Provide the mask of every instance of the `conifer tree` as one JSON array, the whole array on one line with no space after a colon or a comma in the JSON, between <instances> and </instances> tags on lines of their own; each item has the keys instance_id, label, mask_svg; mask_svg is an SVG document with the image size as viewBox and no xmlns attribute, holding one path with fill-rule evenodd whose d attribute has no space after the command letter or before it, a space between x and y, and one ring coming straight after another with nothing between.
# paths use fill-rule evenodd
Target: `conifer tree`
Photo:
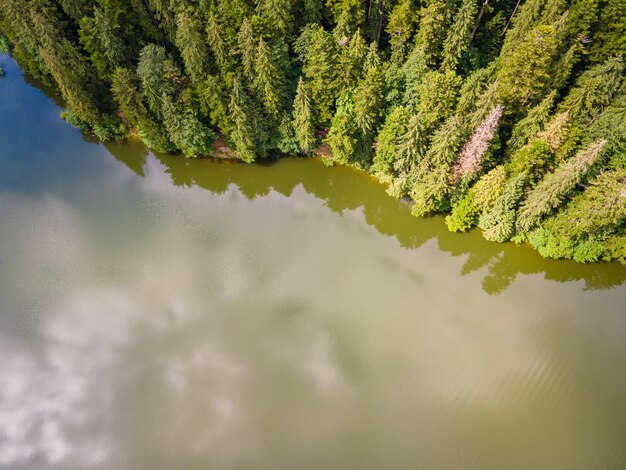
<instances>
[{"instance_id":1,"label":"conifer tree","mask_svg":"<svg viewBox=\"0 0 626 470\"><path fill-rule=\"evenodd\" d=\"M246 18L242 23L241 27L238 34L238 47L242 62L244 75L249 81L253 81L255 76L254 66L257 46L257 42L255 39L253 30L250 21Z\"/></svg>"},{"instance_id":2,"label":"conifer tree","mask_svg":"<svg viewBox=\"0 0 626 470\"><path fill-rule=\"evenodd\" d=\"M84 17L88 16L94 6L94 2L91 0L58 0L64 12L75 21L77 22Z\"/></svg>"},{"instance_id":3,"label":"conifer tree","mask_svg":"<svg viewBox=\"0 0 626 470\"><path fill-rule=\"evenodd\" d=\"M497 131L499 122L503 112L503 106L497 105L474 132L470 139L465 143L454 164L452 170L452 174L457 181L463 177L476 175L479 171L490 143Z\"/></svg>"},{"instance_id":4,"label":"conifer tree","mask_svg":"<svg viewBox=\"0 0 626 470\"><path fill-rule=\"evenodd\" d=\"M201 110L205 116L208 115L211 123L219 128L223 133L228 134L230 129L229 106L229 97L223 83L218 76L209 74L201 87L200 94L200 104Z\"/></svg>"},{"instance_id":5,"label":"conifer tree","mask_svg":"<svg viewBox=\"0 0 626 470\"><path fill-rule=\"evenodd\" d=\"M471 39L471 32L475 21L475 17L478 9L476 0L463 0L461 6L456 14L456 18L443 44L442 63L442 68L445 69L455 71L463 53L467 48Z\"/></svg>"},{"instance_id":6,"label":"conifer tree","mask_svg":"<svg viewBox=\"0 0 626 470\"><path fill-rule=\"evenodd\" d=\"M204 37L202 23L194 9L188 8L178 13L176 17L177 27L176 40L176 44L181 53L185 69L194 83L199 83L206 77L210 66L209 51Z\"/></svg>"},{"instance_id":7,"label":"conifer tree","mask_svg":"<svg viewBox=\"0 0 626 470\"><path fill-rule=\"evenodd\" d=\"M166 152L175 150L175 146L169 141L160 125L156 121L150 114L143 102L134 74L128 69L122 68L117 68L112 77L112 90L115 100L119 105L125 117L132 126L137 129L138 133L142 140L149 148L159 152Z\"/></svg>"},{"instance_id":8,"label":"conifer tree","mask_svg":"<svg viewBox=\"0 0 626 470\"><path fill-rule=\"evenodd\" d=\"M265 110L270 116L277 117L282 108L283 102L283 90L285 86L285 80L281 70L275 64L272 57L272 52L263 38L260 38L257 50L255 64L255 77L254 84L260 95Z\"/></svg>"},{"instance_id":9,"label":"conifer tree","mask_svg":"<svg viewBox=\"0 0 626 470\"><path fill-rule=\"evenodd\" d=\"M359 157L358 152L358 131L354 117L354 105L351 94L348 94L339 100L337 110L332 119L330 129L326 138L328 144L332 153L334 161L344 164L351 163Z\"/></svg>"},{"instance_id":10,"label":"conifer tree","mask_svg":"<svg viewBox=\"0 0 626 470\"><path fill-rule=\"evenodd\" d=\"M300 77L298 84L296 96L294 101L293 118L293 125L298 144L301 150L306 153L310 152L313 148L316 142L314 121L311 100L307 86L302 77Z\"/></svg>"},{"instance_id":11,"label":"conifer tree","mask_svg":"<svg viewBox=\"0 0 626 470\"><path fill-rule=\"evenodd\" d=\"M339 62L335 42L332 35L321 28L317 28L311 35L310 40L305 56L305 62L303 67L303 71L308 81L316 115L322 124L326 124L330 122L333 107L338 91L339 84L338 71Z\"/></svg>"},{"instance_id":12,"label":"conifer tree","mask_svg":"<svg viewBox=\"0 0 626 470\"><path fill-rule=\"evenodd\" d=\"M624 80L623 73L625 69L624 60L620 57L614 57L587 70L578 78L575 85L559 106L559 111L568 113L572 121L585 125L592 116L608 105L613 97L618 91Z\"/></svg>"},{"instance_id":13,"label":"conifer tree","mask_svg":"<svg viewBox=\"0 0 626 470\"><path fill-rule=\"evenodd\" d=\"M41 80L50 85L50 72L39 51L39 43L41 38L35 29L30 16L28 5L20 0L3 0L0 6L0 31L5 35L12 45L11 55L18 61L25 72Z\"/></svg>"},{"instance_id":14,"label":"conifer tree","mask_svg":"<svg viewBox=\"0 0 626 470\"><path fill-rule=\"evenodd\" d=\"M211 151L211 146L216 137L213 131L201 123L189 108L183 108L178 102L177 104L169 94L165 93L162 96L162 106L163 122L169 134L170 138L183 153L187 157L193 157L203 155L209 155Z\"/></svg>"},{"instance_id":15,"label":"conifer tree","mask_svg":"<svg viewBox=\"0 0 626 470\"><path fill-rule=\"evenodd\" d=\"M254 128L255 124L252 114L253 113L252 106L240 82L236 78L233 83L229 107L230 115L232 126L230 137L233 142L238 158L248 163L254 161L256 157L256 140Z\"/></svg>"},{"instance_id":16,"label":"conifer tree","mask_svg":"<svg viewBox=\"0 0 626 470\"><path fill-rule=\"evenodd\" d=\"M624 20L624 11L626 11L626 0L607 0L602 6L598 23L599 26L598 31L593 34L593 40L591 44L591 59L595 62L602 62L623 53L626 49L626 23Z\"/></svg>"},{"instance_id":17,"label":"conifer tree","mask_svg":"<svg viewBox=\"0 0 626 470\"><path fill-rule=\"evenodd\" d=\"M93 70L80 54L72 43L62 36L60 28L59 20L53 7L43 0L39 8L31 10L30 14L35 30L41 39L41 45L39 52L68 105L81 119L94 127L101 123L101 114L96 92L99 84Z\"/></svg>"},{"instance_id":18,"label":"conifer tree","mask_svg":"<svg viewBox=\"0 0 626 470\"><path fill-rule=\"evenodd\" d=\"M427 7L422 10L416 42L416 45L419 49L426 65L432 67L436 66L439 61L441 53L442 45L446 32L446 22L449 5L448 7L445 0L432 0Z\"/></svg>"},{"instance_id":19,"label":"conifer tree","mask_svg":"<svg viewBox=\"0 0 626 470\"><path fill-rule=\"evenodd\" d=\"M533 105L541 96L546 84L550 79L549 70L557 49L556 32L554 26L541 25L529 32L523 42L511 52L507 60L498 72L497 76L499 83L499 95L510 112L515 112L521 106Z\"/></svg>"},{"instance_id":20,"label":"conifer tree","mask_svg":"<svg viewBox=\"0 0 626 470\"><path fill-rule=\"evenodd\" d=\"M510 19L505 29L506 36L502 48L500 56L502 59L507 58L512 51L517 48L524 38L530 32L532 28L536 26L546 2L546 0L527 0L524 2L518 1ZM522 3L518 11L518 6ZM512 25L511 29L508 25Z\"/></svg>"},{"instance_id":21,"label":"conifer tree","mask_svg":"<svg viewBox=\"0 0 626 470\"><path fill-rule=\"evenodd\" d=\"M509 180L504 187L501 194L495 201L493 207L482 215L479 220L479 226L483 231L483 235L487 240L501 242L509 240L515 233L516 208L522 193L525 182L526 175L521 173Z\"/></svg>"},{"instance_id":22,"label":"conifer tree","mask_svg":"<svg viewBox=\"0 0 626 470\"><path fill-rule=\"evenodd\" d=\"M208 15L206 30L207 36L207 40L217 64L221 70L224 70L227 60L228 54L226 45L224 39L222 29L215 16L215 15Z\"/></svg>"},{"instance_id":23,"label":"conifer tree","mask_svg":"<svg viewBox=\"0 0 626 470\"><path fill-rule=\"evenodd\" d=\"M415 25L417 20L414 6L413 5L413 0L400 0L393 8L389 16L389 20L385 31L390 35L391 54L392 54L391 60L396 63L400 63L404 60L409 48L411 38L414 32Z\"/></svg>"},{"instance_id":24,"label":"conifer tree","mask_svg":"<svg viewBox=\"0 0 626 470\"><path fill-rule=\"evenodd\" d=\"M528 232L546 215L559 206L585 175L600 155L606 142L601 140L580 151L576 156L560 165L554 172L547 175L528 195L521 205L518 222L518 229Z\"/></svg>"},{"instance_id":25,"label":"conifer tree","mask_svg":"<svg viewBox=\"0 0 626 470\"><path fill-rule=\"evenodd\" d=\"M549 94L536 106L530 110L526 117L517 122L512 131L511 137L507 143L509 153L512 153L526 144L531 137L535 135L543 128L549 117L550 112L555 100L556 94L554 91Z\"/></svg>"},{"instance_id":26,"label":"conifer tree","mask_svg":"<svg viewBox=\"0 0 626 470\"><path fill-rule=\"evenodd\" d=\"M267 27L272 30L281 35L287 35L292 31L294 20L292 13L292 0L259 0L257 4L257 13L262 19Z\"/></svg>"},{"instance_id":27,"label":"conifer tree","mask_svg":"<svg viewBox=\"0 0 626 470\"><path fill-rule=\"evenodd\" d=\"M166 78L166 65L167 55L165 49L152 43L143 48L140 54L137 73L141 82L141 89L149 108L159 119L162 118L161 105L161 101L163 94L171 94L175 91L172 85Z\"/></svg>"},{"instance_id":28,"label":"conifer tree","mask_svg":"<svg viewBox=\"0 0 626 470\"><path fill-rule=\"evenodd\" d=\"M382 73L377 63L377 57L374 49L374 57L369 59L364 75L357 87L354 94L354 101L355 111L354 116L357 126L364 135L374 131L380 117L383 105L383 88ZM376 43L373 43L374 48Z\"/></svg>"},{"instance_id":29,"label":"conifer tree","mask_svg":"<svg viewBox=\"0 0 626 470\"><path fill-rule=\"evenodd\" d=\"M383 182L390 182L394 174L394 163L398 155L400 142L404 135L406 134L410 115L405 107L399 106L395 106L391 111L387 117L383 126L382 126L377 138L376 151L371 169L376 176Z\"/></svg>"},{"instance_id":30,"label":"conifer tree","mask_svg":"<svg viewBox=\"0 0 626 470\"><path fill-rule=\"evenodd\" d=\"M368 51L367 46L359 30L358 29L348 41L346 37L338 39L341 50L338 67L339 67L339 75L343 92L353 87L355 83L362 75L364 62Z\"/></svg>"}]
</instances>

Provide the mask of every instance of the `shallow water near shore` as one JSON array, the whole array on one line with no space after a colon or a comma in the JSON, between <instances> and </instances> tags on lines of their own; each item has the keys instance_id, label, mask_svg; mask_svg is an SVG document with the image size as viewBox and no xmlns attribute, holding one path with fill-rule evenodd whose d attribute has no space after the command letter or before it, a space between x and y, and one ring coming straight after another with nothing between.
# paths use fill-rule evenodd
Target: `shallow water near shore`
<instances>
[{"instance_id":1,"label":"shallow water near shore","mask_svg":"<svg viewBox=\"0 0 626 470\"><path fill-rule=\"evenodd\" d=\"M147 468L378 469L503 469L620 469L626 467L626 267L616 263L588 265L543 259L528 247L485 242L478 231L451 235L440 217L415 219L406 205L389 197L374 179L348 168L327 168L315 159L293 158L250 165L152 154L136 143L99 144L63 122L53 98L25 80L11 58L0 56L7 77L0 79L0 469L130 469Z\"/></svg>"}]
</instances>

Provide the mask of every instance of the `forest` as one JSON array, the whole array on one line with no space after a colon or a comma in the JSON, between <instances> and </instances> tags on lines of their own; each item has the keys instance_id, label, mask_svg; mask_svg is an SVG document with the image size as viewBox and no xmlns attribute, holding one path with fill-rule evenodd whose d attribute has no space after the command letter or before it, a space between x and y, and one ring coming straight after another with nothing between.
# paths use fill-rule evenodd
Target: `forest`
<instances>
[{"instance_id":1,"label":"forest","mask_svg":"<svg viewBox=\"0 0 626 470\"><path fill-rule=\"evenodd\" d=\"M186 158L228 155L249 163L273 155L319 156L330 165L351 165L370 173L386 184L389 195L409 201L415 217L443 213L449 230L460 233L478 226L488 241L530 243L542 256L588 262L626 259L626 0L21 0L0 0L0 52L10 54L28 75L58 90L65 104L62 119L101 140L139 139L154 152L178 152Z\"/></svg>"}]
</instances>

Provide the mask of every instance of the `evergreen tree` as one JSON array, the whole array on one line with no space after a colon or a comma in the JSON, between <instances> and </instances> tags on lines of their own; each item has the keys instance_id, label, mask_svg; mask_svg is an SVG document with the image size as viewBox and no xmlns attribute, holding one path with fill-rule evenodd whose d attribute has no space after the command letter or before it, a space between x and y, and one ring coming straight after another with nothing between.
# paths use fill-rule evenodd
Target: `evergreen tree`
<instances>
[{"instance_id":1,"label":"evergreen tree","mask_svg":"<svg viewBox=\"0 0 626 470\"><path fill-rule=\"evenodd\" d=\"M600 15L597 23L599 27L598 31L593 34L593 38L591 44L591 59L595 62L601 62L618 55L623 54L626 49L626 21L624 21L624 13L626 10L626 0L607 0L602 2L602 6L599 11Z\"/></svg>"},{"instance_id":2,"label":"evergreen tree","mask_svg":"<svg viewBox=\"0 0 626 470\"><path fill-rule=\"evenodd\" d=\"M199 121L190 109L181 107L169 94L165 93L162 96L162 106L163 122L169 134L170 138L183 153L187 157L193 157L201 155L209 155L211 151L211 146L216 137L213 131L208 128Z\"/></svg>"},{"instance_id":3,"label":"evergreen tree","mask_svg":"<svg viewBox=\"0 0 626 470\"><path fill-rule=\"evenodd\" d=\"M311 99L309 93L308 88L301 76L298 83L296 96L294 101L293 118L293 124L298 144L301 150L306 153L310 152L316 143L315 130Z\"/></svg>"},{"instance_id":4,"label":"evergreen tree","mask_svg":"<svg viewBox=\"0 0 626 470\"><path fill-rule=\"evenodd\" d=\"M41 44L39 52L69 107L84 121L93 126L101 125L102 120L99 103L97 97L98 82L93 70L80 54L74 45L62 36L59 20L53 7L43 0L40 8L31 10L30 14L35 30L41 39Z\"/></svg>"},{"instance_id":5,"label":"evergreen tree","mask_svg":"<svg viewBox=\"0 0 626 470\"><path fill-rule=\"evenodd\" d=\"M442 68L445 69L455 71L463 53L465 52L471 39L471 34L478 8L476 0L463 0L461 6L456 15L456 18L443 44L442 63Z\"/></svg>"},{"instance_id":6,"label":"evergreen tree","mask_svg":"<svg viewBox=\"0 0 626 470\"><path fill-rule=\"evenodd\" d=\"M550 112L555 100L556 93L553 91L544 98L538 105L531 109L525 118L517 122L512 131L511 137L507 143L509 152L511 153L525 145L531 137L537 134L543 127L548 120Z\"/></svg>"},{"instance_id":7,"label":"evergreen tree","mask_svg":"<svg viewBox=\"0 0 626 470\"><path fill-rule=\"evenodd\" d=\"M242 62L244 75L248 80L253 81L255 76L255 69L254 69L257 44L250 21L246 17L242 24L238 34L238 40L239 54L240 52Z\"/></svg>"},{"instance_id":8,"label":"evergreen tree","mask_svg":"<svg viewBox=\"0 0 626 470\"><path fill-rule=\"evenodd\" d=\"M209 116L211 124L218 127L224 133L228 134L231 126L228 107L229 107L229 97L223 83L217 75L209 75L200 90L200 104L201 110L205 116Z\"/></svg>"},{"instance_id":9,"label":"evergreen tree","mask_svg":"<svg viewBox=\"0 0 626 470\"><path fill-rule=\"evenodd\" d=\"M546 215L559 206L581 180L601 154L606 141L599 141L580 151L575 157L559 166L554 172L547 175L528 195L521 205L518 222L518 229L528 232Z\"/></svg>"},{"instance_id":10,"label":"evergreen tree","mask_svg":"<svg viewBox=\"0 0 626 470\"><path fill-rule=\"evenodd\" d=\"M585 71L579 78L574 86L557 109L568 113L572 121L585 125L596 114L609 104L623 82L624 60L620 57L614 57Z\"/></svg>"},{"instance_id":11,"label":"evergreen tree","mask_svg":"<svg viewBox=\"0 0 626 470\"><path fill-rule=\"evenodd\" d=\"M363 78L359 83L354 93L355 119L357 126L364 135L373 132L375 129L381 114L383 105L383 90L382 73L378 65L375 56L370 59ZM374 48L376 43L373 43Z\"/></svg>"},{"instance_id":12,"label":"evergreen tree","mask_svg":"<svg viewBox=\"0 0 626 470\"><path fill-rule=\"evenodd\" d=\"M359 158L359 135L354 116L354 103L351 94L347 94L338 101L337 110L332 119L330 128L326 140L332 153L334 161L344 164L351 163Z\"/></svg>"},{"instance_id":13,"label":"evergreen tree","mask_svg":"<svg viewBox=\"0 0 626 470\"><path fill-rule=\"evenodd\" d=\"M58 0L64 12L72 19L77 22L81 19L89 15L92 10L94 6L94 2L91 0Z\"/></svg>"},{"instance_id":14,"label":"evergreen tree","mask_svg":"<svg viewBox=\"0 0 626 470\"><path fill-rule=\"evenodd\" d=\"M341 52L339 58L338 70L339 78L343 92L347 91L348 89L353 88L356 82L362 76L364 62L368 51L367 46L359 30L358 29L349 40L345 37L339 39L339 44L341 48Z\"/></svg>"},{"instance_id":15,"label":"evergreen tree","mask_svg":"<svg viewBox=\"0 0 626 470\"><path fill-rule=\"evenodd\" d=\"M556 34L554 26L541 25L531 31L520 45L511 52L507 60L498 72L497 76L499 83L499 94L505 105L511 112L515 112L522 106L532 105L541 97L546 85L550 79L549 70L558 46L556 39Z\"/></svg>"},{"instance_id":16,"label":"evergreen tree","mask_svg":"<svg viewBox=\"0 0 626 470\"><path fill-rule=\"evenodd\" d=\"M206 34L207 32L207 40L217 64L221 70L224 70L227 60L228 54L226 45L224 39L222 29L215 16L216 15L210 15L207 19Z\"/></svg>"},{"instance_id":17,"label":"evergreen tree","mask_svg":"<svg viewBox=\"0 0 626 470\"><path fill-rule=\"evenodd\" d=\"M162 118L161 105L161 101L163 94L172 94L174 91L174 87L166 78L166 67L167 55L165 49L152 43L143 48L140 54L137 73L141 82L142 93L145 98L149 108L159 119Z\"/></svg>"},{"instance_id":18,"label":"evergreen tree","mask_svg":"<svg viewBox=\"0 0 626 470\"><path fill-rule=\"evenodd\" d=\"M202 23L194 9L190 8L180 11L176 18L177 25L176 44L181 53L185 69L194 83L200 83L206 76L210 67L209 51L204 37Z\"/></svg>"},{"instance_id":19,"label":"evergreen tree","mask_svg":"<svg viewBox=\"0 0 626 470\"><path fill-rule=\"evenodd\" d=\"M501 194L495 201L493 207L482 215L479 220L479 226L483 231L483 235L487 240L501 242L509 240L515 233L516 209L518 203L521 198L526 176L523 172L509 180L504 187Z\"/></svg>"},{"instance_id":20,"label":"evergreen tree","mask_svg":"<svg viewBox=\"0 0 626 470\"><path fill-rule=\"evenodd\" d=\"M252 115L253 111L252 106L240 82L235 79L232 89L229 108L232 123L232 127L230 137L235 147L237 157L245 162L251 162L255 160L256 156L257 140L255 134L255 120Z\"/></svg>"},{"instance_id":21,"label":"evergreen tree","mask_svg":"<svg viewBox=\"0 0 626 470\"><path fill-rule=\"evenodd\" d=\"M446 23L449 5L447 5L445 0L432 0L427 7L422 10L416 42L426 65L433 67L438 64L441 54L442 46L446 33Z\"/></svg>"},{"instance_id":22,"label":"evergreen tree","mask_svg":"<svg viewBox=\"0 0 626 470\"><path fill-rule=\"evenodd\" d=\"M292 0L259 0L257 6L257 13L262 19L267 28L274 31L279 34L284 35L288 35L292 30L294 21L292 13Z\"/></svg>"},{"instance_id":23,"label":"evergreen tree","mask_svg":"<svg viewBox=\"0 0 626 470\"><path fill-rule=\"evenodd\" d=\"M376 150L371 170L382 182L390 182L394 174L394 166L399 150L400 143L407 130L410 115L405 107L397 106L388 115L378 135L377 139Z\"/></svg>"},{"instance_id":24,"label":"evergreen tree","mask_svg":"<svg viewBox=\"0 0 626 470\"><path fill-rule=\"evenodd\" d=\"M283 91L285 87L285 80L281 70L273 63L272 53L266 42L261 38L258 45L255 64L255 71L256 75L254 80L255 86L259 93L266 112L271 116L275 117L279 115L283 105Z\"/></svg>"},{"instance_id":25,"label":"evergreen tree","mask_svg":"<svg viewBox=\"0 0 626 470\"><path fill-rule=\"evenodd\" d=\"M112 91L115 99L131 126L137 129L138 133L142 140L149 148L159 152L166 152L175 150L175 146L171 143L156 120L152 117L143 102L143 100L138 88L137 79L129 69L117 68L112 77Z\"/></svg>"},{"instance_id":26,"label":"evergreen tree","mask_svg":"<svg viewBox=\"0 0 626 470\"><path fill-rule=\"evenodd\" d=\"M321 28L317 28L312 34L310 40L305 56L305 62L303 67L303 71L308 81L316 115L322 124L326 124L330 122L332 115L333 106L338 92L339 83L338 74L338 55L334 39L332 35Z\"/></svg>"},{"instance_id":27,"label":"evergreen tree","mask_svg":"<svg viewBox=\"0 0 626 470\"><path fill-rule=\"evenodd\" d=\"M391 46L392 62L399 63L403 61L408 50L411 38L414 32L415 25L417 20L413 4L413 0L400 0L393 8L390 14L386 30L390 37L389 41Z\"/></svg>"}]
</instances>

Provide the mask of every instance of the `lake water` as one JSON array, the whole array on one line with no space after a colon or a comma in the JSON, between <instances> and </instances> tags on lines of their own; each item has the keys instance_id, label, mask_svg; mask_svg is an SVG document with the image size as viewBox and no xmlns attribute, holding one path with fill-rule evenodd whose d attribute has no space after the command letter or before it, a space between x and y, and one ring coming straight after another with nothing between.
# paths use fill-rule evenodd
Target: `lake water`
<instances>
[{"instance_id":1,"label":"lake water","mask_svg":"<svg viewBox=\"0 0 626 470\"><path fill-rule=\"evenodd\" d=\"M0 468L29 469L626 469L626 267L618 264L587 265L542 259L528 247L485 242L479 233L448 234L442 218L415 219L405 205L389 197L375 180L347 168L327 168L313 159L287 159L252 165L151 155L140 144L97 144L63 122L52 98L24 81L15 63L1 55L7 76L0 81Z\"/></svg>"}]
</instances>

